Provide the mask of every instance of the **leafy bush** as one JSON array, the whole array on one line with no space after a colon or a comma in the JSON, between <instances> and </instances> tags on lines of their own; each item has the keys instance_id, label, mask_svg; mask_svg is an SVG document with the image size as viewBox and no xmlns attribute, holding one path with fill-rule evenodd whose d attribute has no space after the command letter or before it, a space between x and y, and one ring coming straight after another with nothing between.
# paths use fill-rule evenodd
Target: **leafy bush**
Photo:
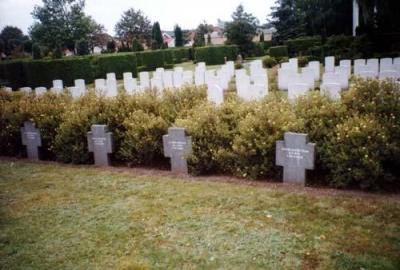
<instances>
[{"instance_id":1,"label":"leafy bush","mask_svg":"<svg viewBox=\"0 0 400 270\"><path fill-rule=\"evenodd\" d=\"M244 115L247 110L245 105L235 100L226 101L221 107L216 107L208 103L200 104L190 111L187 117L176 120L175 126L184 127L190 136L192 136L192 143L193 153L189 158L188 163L191 174L204 174L224 172L230 172L234 170L234 162L231 148L232 141L234 136L237 132L237 125L240 118Z\"/></svg>"},{"instance_id":2,"label":"leafy bush","mask_svg":"<svg viewBox=\"0 0 400 270\"><path fill-rule=\"evenodd\" d=\"M225 63L225 57L229 60L235 60L238 53L238 47L235 45L226 45L224 46L218 46L200 47L196 47L194 53L194 59L196 63L200 62L204 62L208 65L212 65L223 64Z\"/></svg>"},{"instance_id":3,"label":"leafy bush","mask_svg":"<svg viewBox=\"0 0 400 270\"><path fill-rule=\"evenodd\" d=\"M78 55L82 56L87 55L90 53L89 48L89 42L86 40L82 39L82 40L77 41L75 47L76 47L76 51Z\"/></svg>"},{"instance_id":4,"label":"leafy bush","mask_svg":"<svg viewBox=\"0 0 400 270\"><path fill-rule=\"evenodd\" d=\"M264 56L265 54L264 46L263 42L256 42L258 43L254 43L254 48L252 54L252 55L257 57L260 56Z\"/></svg>"},{"instance_id":5,"label":"leafy bush","mask_svg":"<svg viewBox=\"0 0 400 270\"><path fill-rule=\"evenodd\" d=\"M309 57L307 56L299 56L298 58L297 56L298 62L299 67L303 67L307 66L309 61Z\"/></svg>"},{"instance_id":6,"label":"leafy bush","mask_svg":"<svg viewBox=\"0 0 400 270\"><path fill-rule=\"evenodd\" d=\"M274 47L270 47L269 50L268 54L272 57L274 57L278 61L284 57L288 57L288 50L287 46L276 46Z\"/></svg>"},{"instance_id":7,"label":"leafy bush","mask_svg":"<svg viewBox=\"0 0 400 270\"><path fill-rule=\"evenodd\" d=\"M270 56L265 56L262 61L263 61L263 67L266 68L271 68L277 65L278 64L275 58L274 58Z\"/></svg>"},{"instance_id":8,"label":"leafy bush","mask_svg":"<svg viewBox=\"0 0 400 270\"><path fill-rule=\"evenodd\" d=\"M271 176L275 177L279 172L275 165L275 144L277 140L281 140L285 131L290 131L295 132L301 130L302 126L293 109L288 100L281 97L271 95L263 102L254 102L252 105L252 111L248 113L244 119L239 122L237 135L234 137L232 146L236 168L235 174L244 177L255 179L262 177Z\"/></svg>"},{"instance_id":9,"label":"leafy bush","mask_svg":"<svg viewBox=\"0 0 400 270\"><path fill-rule=\"evenodd\" d=\"M133 112L125 120L123 124L126 131L119 152L119 156L121 156L123 160L127 162L129 166L138 165L154 165L163 160L162 136L167 133L168 127L168 123L161 117L151 113L147 113L141 110Z\"/></svg>"},{"instance_id":10,"label":"leafy bush","mask_svg":"<svg viewBox=\"0 0 400 270\"><path fill-rule=\"evenodd\" d=\"M338 124L334 134L326 147L327 157L325 161L330 171L330 184L336 187L342 188L347 187L355 187L363 189L371 189L380 187L383 181L384 172L383 161L385 155L386 145L388 142L388 134L386 130L373 115L368 115L362 116L356 115L346 120L343 124Z\"/></svg>"}]
</instances>

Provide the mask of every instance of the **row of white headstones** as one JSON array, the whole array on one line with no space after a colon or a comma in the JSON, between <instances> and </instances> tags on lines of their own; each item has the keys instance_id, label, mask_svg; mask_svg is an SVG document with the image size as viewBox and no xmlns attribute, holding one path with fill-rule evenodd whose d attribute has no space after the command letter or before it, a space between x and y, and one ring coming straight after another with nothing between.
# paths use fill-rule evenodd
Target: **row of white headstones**
<instances>
[{"instance_id":1,"label":"row of white headstones","mask_svg":"<svg viewBox=\"0 0 400 270\"><path fill-rule=\"evenodd\" d=\"M316 61L309 62L307 67L302 68L299 73L298 62L297 58L291 58L288 63L283 63L278 70L278 89L288 91L288 98L292 100L315 88L315 82L320 81L320 62ZM321 91L328 95L334 99L340 98L340 91L349 88L349 80L352 73L352 60L340 60L339 66L335 66L335 58L331 56L325 58L324 72L322 75ZM354 75L366 79L391 79L396 80L400 79L400 56L399 58L365 59L360 59L354 60Z\"/></svg>"},{"instance_id":2,"label":"row of white headstones","mask_svg":"<svg viewBox=\"0 0 400 270\"><path fill-rule=\"evenodd\" d=\"M197 64L194 71L186 71L181 67L177 67L172 70L164 70L164 68L157 68L150 79L151 72L140 72L138 78L133 78L132 73L128 72L123 74L123 87L130 94L143 92L149 89L156 89L160 94L166 89L177 89L186 85L207 86L207 94L208 100L218 105L222 104L224 100L224 91L229 90L229 84L234 77L236 83L237 95L246 101L259 100L268 94L268 81L267 70L263 68L261 60L256 60L249 63L249 73L244 69L235 70L234 61L229 61L218 69L207 70L206 64L202 62ZM297 58L291 58L278 69L278 89L288 91L288 98L292 100L315 88L315 82L320 81L320 62L316 61L309 62L308 66L299 70ZM326 57L324 72L322 78L321 90L328 95L335 99L340 98L340 91L348 88L350 77L352 73L352 60L341 60L339 66L335 66L335 57ZM354 61L354 74L365 79L372 78L384 79L389 78L396 80L400 78L400 58L384 58L382 59L358 59ZM118 83L115 73L108 73L105 79L96 79L94 84L96 90L110 97L118 95ZM85 81L81 79L77 79L74 86L68 88L74 98L79 97L87 91ZM64 91L63 80L54 80L50 91L57 93ZM41 95L47 92L46 87L38 87L34 89L36 95ZM31 87L24 87L19 90L29 93L33 92ZM6 91L12 91L8 87Z\"/></svg>"}]
</instances>

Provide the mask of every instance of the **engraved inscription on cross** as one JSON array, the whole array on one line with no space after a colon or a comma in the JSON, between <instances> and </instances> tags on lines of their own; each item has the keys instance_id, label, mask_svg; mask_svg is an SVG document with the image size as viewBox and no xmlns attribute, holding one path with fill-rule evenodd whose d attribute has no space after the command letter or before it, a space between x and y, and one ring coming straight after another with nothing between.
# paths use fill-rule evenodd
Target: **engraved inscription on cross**
<instances>
[{"instance_id":1,"label":"engraved inscription on cross","mask_svg":"<svg viewBox=\"0 0 400 270\"><path fill-rule=\"evenodd\" d=\"M283 182L295 183L305 185L306 177L306 169L310 170L314 169L315 151L315 143L308 143L308 134L297 133L287 132L284 135L284 141L276 141L276 165L285 167L284 168Z\"/></svg>"},{"instance_id":2,"label":"engraved inscription on cross","mask_svg":"<svg viewBox=\"0 0 400 270\"><path fill-rule=\"evenodd\" d=\"M36 161L40 160L39 159L39 151L38 147L42 146L40 131L36 128L34 123L30 121L25 121L23 127L21 127L21 132L22 144L26 146L28 159Z\"/></svg>"},{"instance_id":3,"label":"engraved inscription on cross","mask_svg":"<svg viewBox=\"0 0 400 270\"><path fill-rule=\"evenodd\" d=\"M192 150L192 141L190 136L186 136L184 128L168 128L168 135L163 135L163 145L164 153L165 157L169 157L171 160L171 168L172 172L186 174L188 173L188 170L186 157L191 154Z\"/></svg>"},{"instance_id":4,"label":"engraved inscription on cross","mask_svg":"<svg viewBox=\"0 0 400 270\"><path fill-rule=\"evenodd\" d=\"M95 164L98 166L110 166L109 154L113 153L113 146L112 133L108 131L108 127L105 125L92 125L91 132L87 133L88 148L89 152L93 152L94 156Z\"/></svg>"}]
</instances>

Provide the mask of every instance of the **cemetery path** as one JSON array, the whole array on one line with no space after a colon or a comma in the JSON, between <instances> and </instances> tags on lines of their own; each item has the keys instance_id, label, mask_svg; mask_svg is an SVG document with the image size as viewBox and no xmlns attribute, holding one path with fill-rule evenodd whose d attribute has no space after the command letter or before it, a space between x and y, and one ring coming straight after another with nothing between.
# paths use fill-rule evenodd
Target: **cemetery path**
<instances>
[{"instance_id":1,"label":"cemetery path","mask_svg":"<svg viewBox=\"0 0 400 270\"><path fill-rule=\"evenodd\" d=\"M371 200L384 198L388 200L396 201L400 201L400 194L396 193L378 192L369 192L357 190L343 190L326 187L305 187L294 184L266 180L254 180L232 177L234 176L217 175L199 176L195 176L180 174L175 174L165 169L161 169L146 167L134 167L132 168L123 166L99 167L92 165L86 165L62 164L51 161L40 161L34 163L54 165L77 168L89 168L103 171L124 172L142 176L156 176L167 177L181 181L210 182L219 182L228 183L236 185L244 185L270 189L277 191L282 191L300 194L303 193L317 197L326 196L345 197L371 199ZM25 159L21 159L5 157L0 156L0 161L23 162L29 163L29 161Z\"/></svg>"}]
</instances>

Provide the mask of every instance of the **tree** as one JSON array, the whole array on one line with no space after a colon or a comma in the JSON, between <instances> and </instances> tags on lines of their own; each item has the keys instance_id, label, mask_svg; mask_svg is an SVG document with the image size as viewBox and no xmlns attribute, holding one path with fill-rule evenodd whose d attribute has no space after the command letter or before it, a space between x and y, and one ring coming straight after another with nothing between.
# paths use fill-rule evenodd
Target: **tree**
<instances>
[{"instance_id":1,"label":"tree","mask_svg":"<svg viewBox=\"0 0 400 270\"><path fill-rule=\"evenodd\" d=\"M207 45L212 45L212 40L211 35L209 32L207 35Z\"/></svg>"},{"instance_id":2,"label":"tree","mask_svg":"<svg viewBox=\"0 0 400 270\"><path fill-rule=\"evenodd\" d=\"M107 42L107 52L110 53L114 53L116 50L116 45L114 40L111 40Z\"/></svg>"},{"instance_id":3,"label":"tree","mask_svg":"<svg viewBox=\"0 0 400 270\"><path fill-rule=\"evenodd\" d=\"M149 19L139 10L135 10L132 8L124 12L120 20L115 27L115 31L120 40L125 43L131 48L131 43L134 38L138 39L141 42L150 45L151 35L151 25Z\"/></svg>"},{"instance_id":4,"label":"tree","mask_svg":"<svg viewBox=\"0 0 400 270\"><path fill-rule=\"evenodd\" d=\"M90 36L94 30L93 19L84 13L85 0L43 0L43 6L35 6L32 16L37 21L30 27L30 34L33 40L43 46L45 46L52 50L60 46L73 50L75 47L75 42L83 39L90 40Z\"/></svg>"},{"instance_id":5,"label":"tree","mask_svg":"<svg viewBox=\"0 0 400 270\"><path fill-rule=\"evenodd\" d=\"M194 41L193 45L194 47L198 47L205 46L205 35L212 31L212 26L207 24L208 23L204 22L198 26L195 33Z\"/></svg>"},{"instance_id":6,"label":"tree","mask_svg":"<svg viewBox=\"0 0 400 270\"><path fill-rule=\"evenodd\" d=\"M6 55L10 55L16 50L20 51L22 49L23 51L23 42L27 40L27 37L23 35L23 31L18 28L13 26L5 26L2 30L0 34L0 38L4 43L4 52Z\"/></svg>"},{"instance_id":7,"label":"tree","mask_svg":"<svg viewBox=\"0 0 400 270\"><path fill-rule=\"evenodd\" d=\"M184 45L182 29L178 26L180 25L176 25L174 29L175 41L175 47L182 47Z\"/></svg>"},{"instance_id":8,"label":"tree","mask_svg":"<svg viewBox=\"0 0 400 270\"><path fill-rule=\"evenodd\" d=\"M243 5L239 5L235 11L232 15L232 22L227 23L225 28L225 32L227 36L227 44L235 44L239 46L240 52L244 55L249 55L254 45L252 41L254 36L256 35L257 26L259 22L253 15L244 11Z\"/></svg>"},{"instance_id":9,"label":"tree","mask_svg":"<svg viewBox=\"0 0 400 270\"><path fill-rule=\"evenodd\" d=\"M160 49L163 47L164 43L160 27L160 24L157 22L156 21L153 25L152 29L151 44L152 49Z\"/></svg>"},{"instance_id":10,"label":"tree","mask_svg":"<svg viewBox=\"0 0 400 270\"><path fill-rule=\"evenodd\" d=\"M264 42L265 40L264 33L263 31L260 35L260 42Z\"/></svg>"},{"instance_id":11,"label":"tree","mask_svg":"<svg viewBox=\"0 0 400 270\"><path fill-rule=\"evenodd\" d=\"M134 38L134 40L132 42L132 51L135 52L139 51L143 51L144 49L143 45L139 42L140 41Z\"/></svg>"},{"instance_id":12,"label":"tree","mask_svg":"<svg viewBox=\"0 0 400 270\"><path fill-rule=\"evenodd\" d=\"M42 58L41 51L41 50L38 44L36 43L34 43L32 47L32 53L33 59L40 59Z\"/></svg>"},{"instance_id":13,"label":"tree","mask_svg":"<svg viewBox=\"0 0 400 270\"><path fill-rule=\"evenodd\" d=\"M83 39L78 41L77 41L75 46L77 54L82 56L83 55L88 55L90 53L89 48L89 42L87 40Z\"/></svg>"}]
</instances>

